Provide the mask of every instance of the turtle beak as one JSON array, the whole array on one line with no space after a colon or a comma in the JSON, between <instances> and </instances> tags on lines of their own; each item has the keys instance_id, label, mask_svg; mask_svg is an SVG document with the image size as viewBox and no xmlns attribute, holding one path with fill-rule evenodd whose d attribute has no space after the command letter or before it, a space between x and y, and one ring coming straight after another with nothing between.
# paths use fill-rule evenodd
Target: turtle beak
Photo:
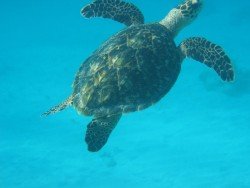
<instances>
[{"instance_id":1,"label":"turtle beak","mask_svg":"<svg viewBox=\"0 0 250 188\"><path fill-rule=\"evenodd\" d=\"M202 0L191 0L192 6L192 7L194 10L197 9L201 9L203 3Z\"/></svg>"},{"instance_id":2,"label":"turtle beak","mask_svg":"<svg viewBox=\"0 0 250 188\"><path fill-rule=\"evenodd\" d=\"M189 6L189 12L191 16L191 18L193 18L197 17L202 8L203 2L202 0L190 0L189 3L190 3Z\"/></svg>"}]
</instances>

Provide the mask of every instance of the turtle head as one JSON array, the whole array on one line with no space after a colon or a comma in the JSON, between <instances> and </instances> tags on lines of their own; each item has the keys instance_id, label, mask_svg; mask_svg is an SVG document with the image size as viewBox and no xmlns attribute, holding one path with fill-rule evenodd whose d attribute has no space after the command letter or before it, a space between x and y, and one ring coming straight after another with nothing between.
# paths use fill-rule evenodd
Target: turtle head
<instances>
[{"instance_id":1,"label":"turtle head","mask_svg":"<svg viewBox=\"0 0 250 188\"><path fill-rule=\"evenodd\" d=\"M175 36L178 34L181 29L191 23L197 17L200 12L202 8L203 3L202 0L185 0L184 2L180 4L176 7L171 10L168 14L160 23L161 24L168 28L173 34Z\"/></svg>"}]
</instances>

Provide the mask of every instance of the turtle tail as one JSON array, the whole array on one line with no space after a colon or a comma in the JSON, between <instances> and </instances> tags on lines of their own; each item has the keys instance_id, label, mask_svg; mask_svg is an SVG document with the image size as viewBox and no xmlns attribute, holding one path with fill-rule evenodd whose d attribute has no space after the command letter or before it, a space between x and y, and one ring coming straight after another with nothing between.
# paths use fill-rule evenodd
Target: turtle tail
<instances>
[{"instance_id":1,"label":"turtle tail","mask_svg":"<svg viewBox=\"0 0 250 188\"><path fill-rule=\"evenodd\" d=\"M73 97L74 98L72 95L69 97L63 102L53 107L49 110L42 114L42 116L48 116L59 112L63 110L72 105L73 101Z\"/></svg>"}]
</instances>

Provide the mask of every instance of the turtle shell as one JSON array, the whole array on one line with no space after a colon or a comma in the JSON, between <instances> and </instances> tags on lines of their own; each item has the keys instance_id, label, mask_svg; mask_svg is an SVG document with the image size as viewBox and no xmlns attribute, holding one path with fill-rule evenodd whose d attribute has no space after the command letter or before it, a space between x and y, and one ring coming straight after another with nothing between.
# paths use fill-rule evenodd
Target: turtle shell
<instances>
[{"instance_id":1,"label":"turtle shell","mask_svg":"<svg viewBox=\"0 0 250 188\"><path fill-rule=\"evenodd\" d=\"M159 101L171 88L177 79L180 71L181 59L180 53L173 40L171 33L163 26L157 23L149 24L133 26L129 27L110 38L82 64L76 76L73 86L73 95L74 97L73 104L77 111L85 115L109 114L118 113L124 113L136 111L144 109Z\"/></svg>"}]
</instances>

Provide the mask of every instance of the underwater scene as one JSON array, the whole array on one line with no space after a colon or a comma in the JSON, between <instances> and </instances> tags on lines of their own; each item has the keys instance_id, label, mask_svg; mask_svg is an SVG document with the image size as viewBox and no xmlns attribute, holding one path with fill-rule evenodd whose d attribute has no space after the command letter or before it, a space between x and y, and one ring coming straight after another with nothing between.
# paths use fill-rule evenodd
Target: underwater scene
<instances>
[{"instance_id":1,"label":"underwater scene","mask_svg":"<svg viewBox=\"0 0 250 188\"><path fill-rule=\"evenodd\" d=\"M0 51L0 188L180 188L250 188L250 65L249 61L250 45L250 1L216 0L125 0L66 0L22 1L1 1Z\"/></svg>"}]
</instances>

